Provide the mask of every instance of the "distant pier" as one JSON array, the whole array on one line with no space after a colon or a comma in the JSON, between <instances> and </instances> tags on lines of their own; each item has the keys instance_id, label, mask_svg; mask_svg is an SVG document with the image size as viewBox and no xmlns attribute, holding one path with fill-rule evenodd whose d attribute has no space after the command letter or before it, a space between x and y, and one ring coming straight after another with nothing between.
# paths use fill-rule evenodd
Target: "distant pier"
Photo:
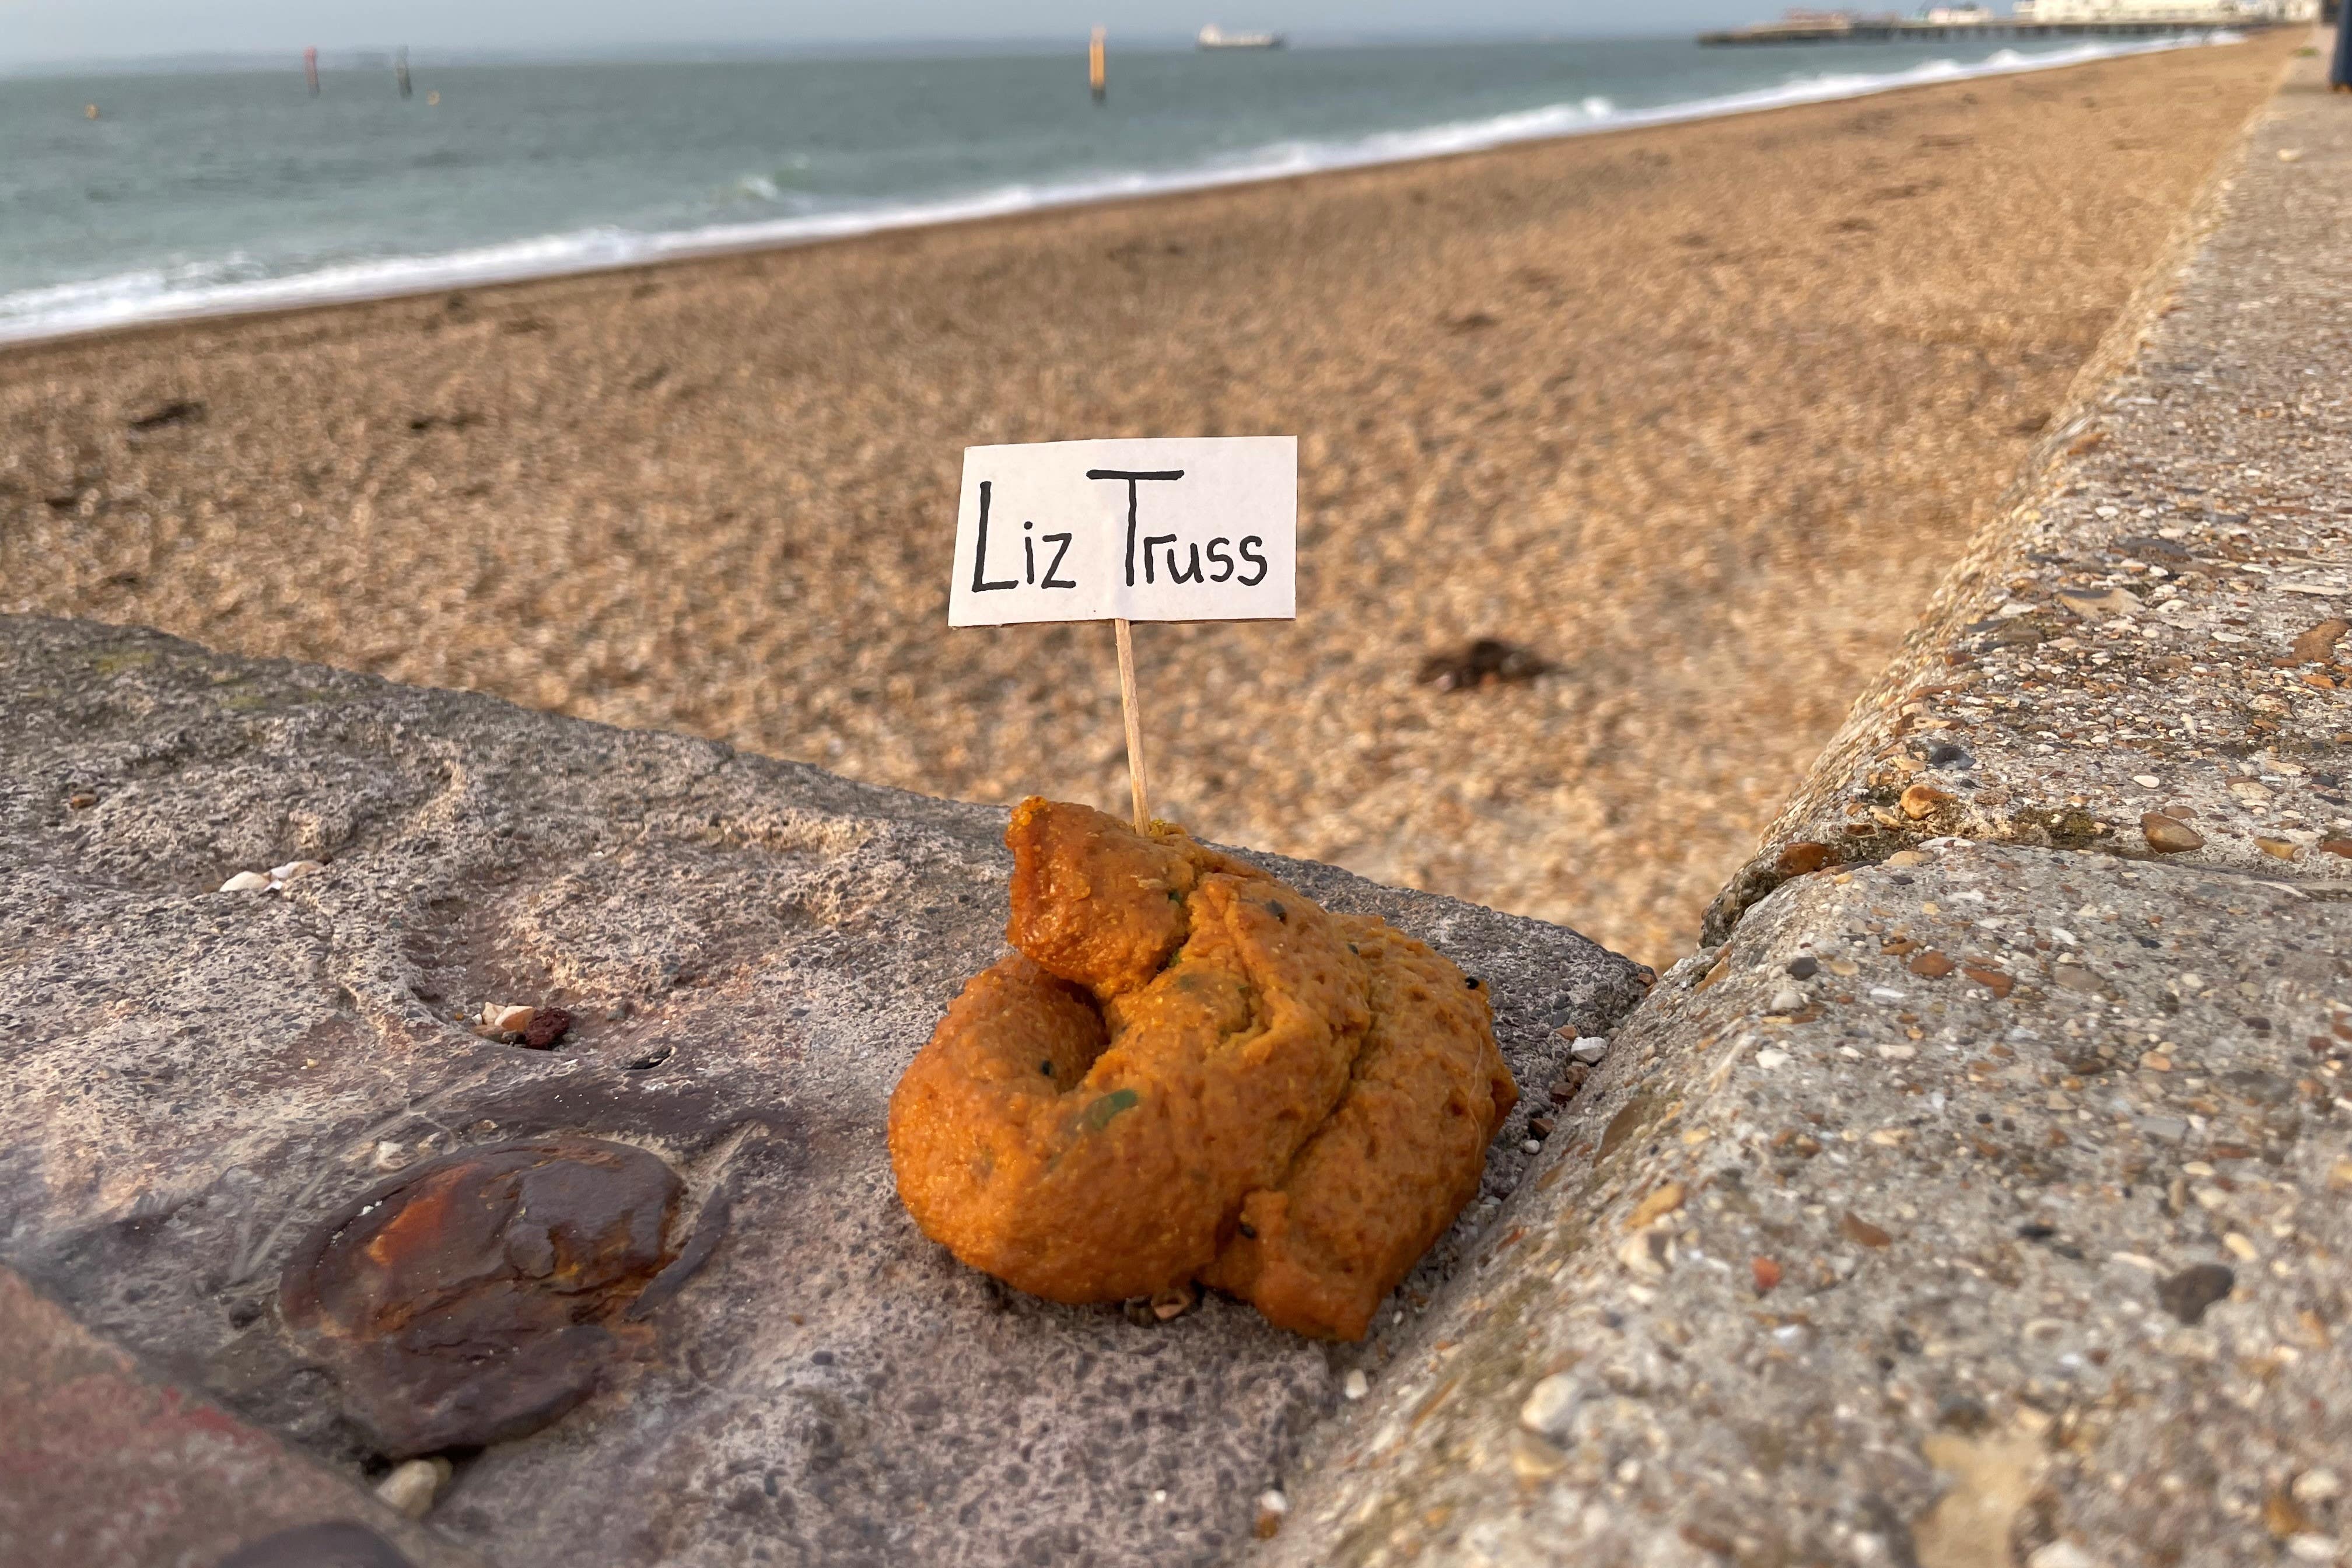
<instances>
[{"instance_id":1,"label":"distant pier","mask_svg":"<svg viewBox=\"0 0 2352 1568\"><path fill-rule=\"evenodd\" d=\"M2286 24L2266 19L2215 18L2201 20L2141 19L2040 22L2015 18L1964 22L1936 22L1895 18L1845 21L1765 22L1737 28L1700 33L1696 42L1708 47L1829 43L1933 42L1979 38L2033 39L2070 37L2146 37L2200 33L2222 28L2242 33L2263 32Z\"/></svg>"}]
</instances>

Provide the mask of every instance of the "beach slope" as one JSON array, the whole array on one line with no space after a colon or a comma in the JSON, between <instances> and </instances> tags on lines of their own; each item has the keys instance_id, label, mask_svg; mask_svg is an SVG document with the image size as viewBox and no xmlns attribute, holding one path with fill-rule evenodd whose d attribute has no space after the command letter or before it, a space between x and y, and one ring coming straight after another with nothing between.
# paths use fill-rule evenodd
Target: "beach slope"
<instances>
[{"instance_id":1,"label":"beach slope","mask_svg":"<svg viewBox=\"0 0 2352 1568\"><path fill-rule=\"evenodd\" d=\"M2247 42L1279 184L619 272L0 352L0 607L149 624L229 650L314 659L629 725L676 727L922 792L1005 802L1034 790L1114 805L1125 792L1108 627L949 633L943 611L961 447L1081 436L1296 433L1302 438L1300 619L1294 625L1140 628L1160 808L1199 832L1570 923L1652 963L1671 958L2066 399L2070 384L2302 40L2282 32ZM1447 692L1416 679L1428 656L1485 636L1521 644L1551 668L1527 683Z\"/></svg>"}]
</instances>

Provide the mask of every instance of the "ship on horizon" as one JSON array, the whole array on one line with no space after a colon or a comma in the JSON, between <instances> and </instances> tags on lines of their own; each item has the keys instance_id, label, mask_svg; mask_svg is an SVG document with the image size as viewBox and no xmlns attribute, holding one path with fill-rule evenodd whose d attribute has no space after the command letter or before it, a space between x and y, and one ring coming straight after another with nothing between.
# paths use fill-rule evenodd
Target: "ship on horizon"
<instances>
[{"instance_id":1,"label":"ship on horizon","mask_svg":"<svg viewBox=\"0 0 2352 1568\"><path fill-rule=\"evenodd\" d=\"M1197 47L1203 50L1223 49L1278 49L1285 47L1286 41L1282 35L1269 32L1227 33L1214 23L1202 26L1196 38Z\"/></svg>"}]
</instances>

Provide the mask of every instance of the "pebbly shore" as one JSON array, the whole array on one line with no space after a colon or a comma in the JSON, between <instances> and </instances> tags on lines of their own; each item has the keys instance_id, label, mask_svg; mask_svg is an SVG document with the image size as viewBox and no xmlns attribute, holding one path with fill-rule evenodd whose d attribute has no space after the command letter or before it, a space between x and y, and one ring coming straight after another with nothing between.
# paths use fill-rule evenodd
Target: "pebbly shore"
<instances>
[{"instance_id":1,"label":"pebbly shore","mask_svg":"<svg viewBox=\"0 0 2352 1568\"><path fill-rule=\"evenodd\" d=\"M1116 808L1125 791L1117 689L1102 626L949 632L943 613L960 452L966 445L1091 436L1291 433L1300 437L1301 617L1295 625L1146 626L1138 633L1156 785L1167 813L1214 836L1568 924L1657 966L1685 952L1724 873L1775 814L2028 454L2292 47L2281 37L1259 186L646 269L0 350L0 609L152 626L225 651L317 661L625 725L686 731L896 788L1005 805L1034 790ZM1447 690L1422 671L1482 637L1526 650L1492 685Z\"/></svg>"}]
</instances>

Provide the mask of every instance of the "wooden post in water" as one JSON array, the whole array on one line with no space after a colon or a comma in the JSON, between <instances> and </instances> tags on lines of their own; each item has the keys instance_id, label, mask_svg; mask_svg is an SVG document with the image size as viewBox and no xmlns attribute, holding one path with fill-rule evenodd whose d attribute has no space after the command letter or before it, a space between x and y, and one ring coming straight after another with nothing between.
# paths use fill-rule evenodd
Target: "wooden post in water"
<instances>
[{"instance_id":1,"label":"wooden post in water","mask_svg":"<svg viewBox=\"0 0 2352 1568\"><path fill-rule=\"evenodd\" d=\"M404 100L414 96L409 67L407 47L404 45L396 50L394 69L399 95Z\"/></svg>"},{"instance_id":2,"label":"wooden post in water","mask_svg":"<svg viewBox=\"0 0 2352 1568\"><path fill-rule=\"evenodd\" d=\"M1097 26L1091 31L1088 54L1088 78L1093 100L1098 105L1106 102L1107 93L1106 48L1107 32L1105 27Z\"/></svg>"},{"instance_id":3,"label":"wooden post in water","mask_svg":"<svg viewBox=\"0 0 2352 1568\"><path fill-rule=\"evenodd\" d=\"M318 66L318 51L315 46L305 47L303 58L306 82L309 96L315 99L320 93Z\"/></svg>"}]
</instances>

